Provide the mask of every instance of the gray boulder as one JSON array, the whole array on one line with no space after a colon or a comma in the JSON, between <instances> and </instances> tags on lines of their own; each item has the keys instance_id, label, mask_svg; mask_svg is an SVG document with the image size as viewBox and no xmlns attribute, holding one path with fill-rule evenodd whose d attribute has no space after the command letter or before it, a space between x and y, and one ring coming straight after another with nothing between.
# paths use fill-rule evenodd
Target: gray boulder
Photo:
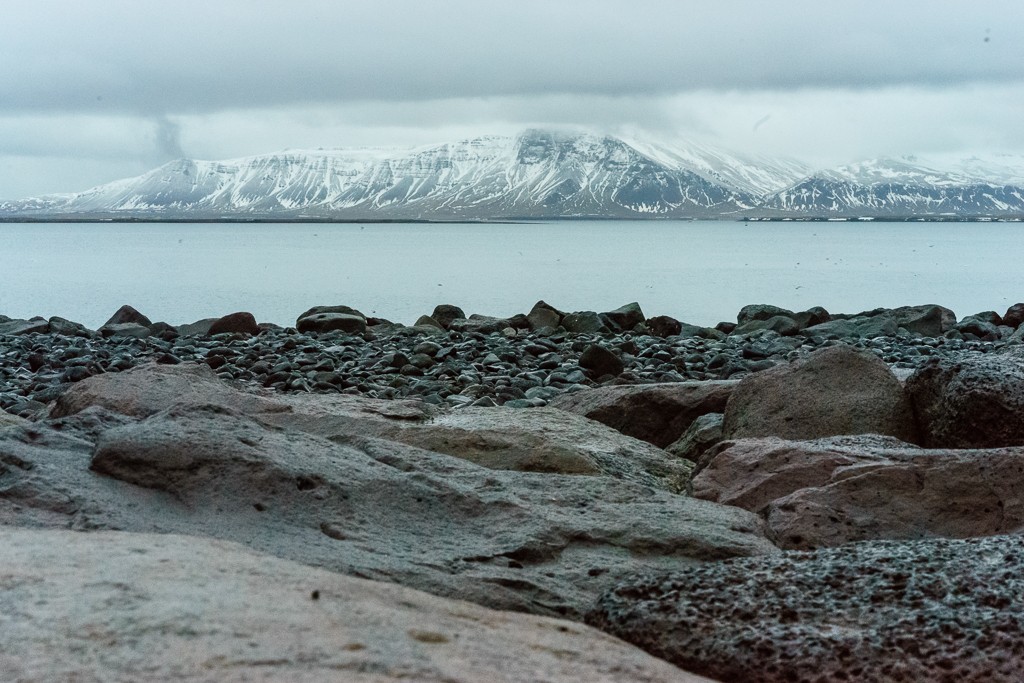
<instances>
[{"instance_id":1,"label":"gray boulder","mask_svg":"<svg viewBox=\"0 0 1024 683\"><path fill-rule=\"evenodd\" d=\"M114 337L141 338L146 338L154 335L153 330L147 326L135 323L117 323L113 324L106 324L98 330L99 334L105 338Z\"/></svg>"},{"instance_id":2,"label":"gray boulder","mask_svg":"<svg viewBox=\"0 0 1024 683\"><path fill-rule=\"evenodd\" d=\"M155 366L92 378L69 390L54 412L66 416L34 427L32 439L15 427L0 434L0 450L26 465L6 474L9 495L0 498L0 517L16 524L193 534L239 541L264 552L337 571L394 582L495 607L577 617L610 582L629 574L749 553L774 552L756 515L665 491L685 482L687 467L662 452L555 410L469 409L451 412L413 401L355 401L345 396L290 396L285 403L232 388L203 371L183 366Z\"/></svg>"},{"instance_id":3,"label":"gray boulder","mask_svg":"<svg viewBox=\"0 0 1024 683\"><path fill-rule=\"evenodd\" d=\"M177 326L176 329L180 336L198 337L209 336L211 326L219 319L215 318L205 318L192 323Z\"/></svg>"},{"instance_id":4,"label":"gray boulder","mask_svg":"<svg viewBox=\"0 0 1024 683\"><path fill-rule=\"evenodd\" d=\"M782 315L778 315L767 319L755 318L736 326L731 334L740 335L747 335L768 330L772 331L784 336L792 336L798 334L801 330L801 325L792 317Z\"/></svg>"},{"instance_id":5,"label":"gray boulder","mask_svg":"<svg viewBox=\"0 0 1024 683\"><path fill-rule=\"evenodd\" d=\"M441 323L431 316L422 315L416 320L414 324L415 327L425 327L434 328L442 331L446 329Z\"/></svg>"},{"instance_id":6,"label":"gray boulder","mask_svg":"<svg viewBox=\"0 0 1024 683\"><path fill-rule=\"evenodd\" d=\"M307 315L298 319L296 326L299 332L310 333L324 333L338 331L350 334L360 334L366 331L367 324L365 318L353 314L324 312Z\"/></svg>"},{"instance_id":7,"label":"gray boulder","mask_svg":"<svg viewBox=\"0 0 1024 683\"><path fill-rule=\"evenodd\" d=\"M130 323L147 327L152 326L152 321L147 317L135 309L131 306L126 304L120 307L103 326L104 327L112 325L116 325Z\"/></svg>"},{"instance_id":8,"label":"gray boulder","mask_svg":"<svg viewBox=\"0 0 1024 683\"><path fill-rule=\"evenodd\" d=\"M315 306L307 310L298 316L297 320L310 316L325 313L338 313L360 317L365 320L368 317L356 309L345 305L322 305Z\"/></svg>"},{"instance_id":9,"label":"gray boulder","mask_svg":"<svg viewBox=\"0 0 1024 683\"><path fill-rule=\"evenodd\" d=\"M998 323L992 322L992 320L983 316L976 315L965 317L952 328L963 335L972 335L977 338L984 341L997 341L1000 337L1000 332L998 328Z\"/></svg>"},{"instance_id":10,"label":"gray boulder","mask_svg":"<svg viewBox=\"0 0 1024 683\"><path fill-rule=\"evenodd\" d=\"M737 316L737 324L740 325L753 321L760 320L764 321L777 316L784 316L792 319L795 315L793 311L775 306L766 304L753 304L742 307Z\"/></svg>"},{"instance_id":11,"label":"gray boulder","mask_svg":"<svg viewBox=\"0 0 1024 683\"><path fill-rule=\"evenodd\" d=\"M8 528L0 530L4 614L18 616L5 622L0 668L8 680L32 681L342 681L357 683L408 680L437 683L564 681L576 680L698 683L704 679L683 672L599 631L571 622L492 610L394 585L336 574L252 551L235 543L169 534L98 533Z\"/></svg>"},{"instance_id":12,"label":"gray boulder","mask_svg":"<svg viewBox=\"0 0 1024 683\"><path fill-rule=\"evenodd\" d=\"M457 319L465 319L466 315L462 309L457 306L446 304L442 304L435 307L433 311L429 317L436 321L442 328L446 329L450 326L451 322Z\"/></svg>"},{"instance_id":13,"label":"gray boulder","mask_svg":"<svg viewBox=\"0 0 1024 683\"><path fill-rule=\"evenodd\" d=\"M49 333L57 335L69 336L87 337L85 338L93 337L96 333L79 323L71 321L61 317L55 316L49 319Z\"/></svg>"},{"instance_id":14,"label":"gray boulder","mask_svg":"<svg viewBox=\"0 0 1024 683\"><path fill-rule=\"evenodd\" d=\"M896 336L899 326L895 317L891 315L879 315L868 317L857 317L846 319L833 319L828 322L810 326L804 329L803 333L808 336L836 336L840 338L874 338L886 336Z\"/></svg>"},{"instance_id":15,"label":"gray boulder","mask_svg":"<svg viewBox=\"0 0 1024 683\"><path fill-rule=\"evenodd\" d=\"M645 321L645 317L638 302L633 302L622 306L612 311L604 312L599 315L611 322L613 331L623 332L632 330L637 325Z\"/></svg>"},{"instance_id":16,"label":"gray boulder","mask_svg":"<svg viewBox=\"0 0 1024 683\"><path fill-rule=\"evenodd\" d=\"M646 325L651 335L659 337L667 337L680 335L682 331L682 324L680 321L668 316L655 316L646 320Z\"/></svg>"},{"instance_id":17,"label":"gray boulder","mask_svg":"<svg viewBox=\"0 0 1024 683\"><path fill-rule=\"evenodd\" d=\"M584 349L579 359L579 366L588 371L595 377L601 377L606 375L617 376L623 372L624 364L620 357L613 351L598 344L591 344Z\"/></svg>"},{"instance_id":18,"label":"gray boulder","mask_svg":"<svg viewBox=\"0 0 1024 683\"><path fill-rule=\"evenodd\" d=\"M576 333L590 333L607 332L609 330L598 313L591 311L567 313L562 319L561 324L567 332Z\"/></svg>"},{"instance_id":19,"label":"gray boulder","mask_svg":"<svg viewBox=\"0 0 1024 683\"><path fill-rule=\"evenodd\" d=\"M0 335L18 336L37 333L42 334L50 333L50 325L48 321L42 318L34 318L30 320L21 320L15 319L4 322L0 322Z\"/></svg>"},{"instance_id":20,"label":"gray boulder","mask_svg":"<svg viewBox=\"0 0 1024 683\"><path fill-rule=\"evenodd\" d=\"M911 398L921 432L922 446L938 448L983 448L1024 445L1024 357L1010 354L964 354L958 357L938 358L918 370L906 383L906 390Z\"/></svg>"},{"instance_id":21,"label":"gray boulder","mask_svg":"<svg viewBox=\"0 0 1024 683\"><path fill-rule=\"evenodd\" d=\"M1002 317L1002 324L1016 329L1020 327L1022 322L1024 322L1024 303L1018 303L1011 305L1006 312Z\"/></svg>"},{"instance_id":22,"label":"gray boulder","mask_svg":"<svg viewBox=\"0 0 1024 683\"><path fill-rule=\"evenodd\" d=\"M684 434L676 441L665 448L669 454L697 463L704 452L722 440L724 416L722 413L708 413L695 418Z\"/></svg>"},{"instance_id":23,"label":"gray boulder","mask_svg":"<svg viewBox=\"0 0 1024 683\"><path fill-rule=\"evenodd\" d=\"M998 683L1018 682L1024 667L1024 612L1016 608L1024 583L1024 537L1014 535L956 541L870 542L807 553L790 553L775 557L740 559L659 576L630 579L602 597L586 622L688 670L717 680L774 683L797 681L972 681Z\"/></svg>"},{"instance_id":24,"label":"gray boulder","mask_svg":"<svg viewBox=\"0 0 1024 683\"><path fill-rule=\"evenodd\" d=\"M871 433L893 436L913 443L917 438L913 411L902 386L883 361L873 354L856 350L848 346L840 345L822 349L789 364L779 365L745 377L731 394L724 413L723 436L727 439L768 436L792 439L811 439L827 436Z\"/></svg>"},{"instance_id":25,"label":"gray boulder","mask_svg":"<svg viewBox=\"0 0 1024 683\"><path fill-rule=\"evenodd\" d=\"M827 310L819 306L815 306L805 311L794 313L792 317L797 323L801 329L831 321L831 316Z\"/></svg>"}]
</instances>

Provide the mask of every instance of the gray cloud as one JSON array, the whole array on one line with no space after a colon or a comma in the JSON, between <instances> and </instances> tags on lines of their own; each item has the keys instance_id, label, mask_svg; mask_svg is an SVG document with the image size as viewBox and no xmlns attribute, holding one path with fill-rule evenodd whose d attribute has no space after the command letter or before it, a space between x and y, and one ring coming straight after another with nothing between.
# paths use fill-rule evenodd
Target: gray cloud
<instances>
[{"instance_id":1,"label":"gray cloud","mask_svg":"<svg viewBox=\"0 0 1024 683\"><path fill-rule=\"evenodd\" d=\"M181 144L181 126L164 116L157 119L155 123L155 141L157 154L160 161L179 159L187 156L184 151Z\"/></svg>"},{"instance_id":2,"label":"gray cloud","mask_svg":"<svg viewBox=\"0 0 1024 683\"><path fill-rule=\"evenodd\" d=\"M0 31L0 198L83 189L182 156L216 159L295 148L423 144L482 134L510 134L528 126L564 125L668 139L692 138L745 152L793 156L821 166L872 156L926 152L1024 151L1018 116L1024 108L1024 43L1010 30L1024 24L1024 4L1016 0L860 0L856 2L728 0L520 0L516 2L385 0L373 3L335 0L106 0L100 4L71 0L13 0L5 6Z\"/></svg>"},{"instance_id":3,"label":"gray cloud","mask_svg":"<svg viewBox=\"0 0 1024 683\"><path fill-rule=\"evenodd\" d=\"M1017 0L966 3L950 0L867 0L823 5L819 0L680 2L673 0L593 0L492 3L464 0L429 3L397 0L378 2L187 0L174 2L112 0L99 5L71 0L44 0L6 9L0 36L0 110L70 110L176 114L316 102L391 101L554 94L633 96L700 90L834 88L873 88L905 84L948 87L963 83L1021 81L1024 45L1008 27L1024 25L1024 5Z\"/></svg>"}]
</instances>

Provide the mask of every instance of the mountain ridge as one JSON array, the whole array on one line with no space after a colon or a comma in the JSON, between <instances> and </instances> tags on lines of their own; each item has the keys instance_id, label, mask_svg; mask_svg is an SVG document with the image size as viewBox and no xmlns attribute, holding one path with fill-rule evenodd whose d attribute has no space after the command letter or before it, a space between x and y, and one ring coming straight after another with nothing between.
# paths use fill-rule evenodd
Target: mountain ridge
<instances>
[{"instance_id":1,"label":"mountain ridge","mask_svg":"<svg viewBox=\"0 0 1024 683\"><path fill-rule=\"evenodd\" d=\"M530 129L516 136L487 136L408 149L378 148L295 150L223 161L175 160L143 174L79 192L0 202L0 218L164 219L475 220L578 218L725 218L945 216L1024 216L1024 159L1006 155L993 163L987 179L986 160L976 157L950 164L912 157L868 160L817 172L795 160L745 156L701 144L674 145L603 135Z\"/></svg>"}]
</instances>

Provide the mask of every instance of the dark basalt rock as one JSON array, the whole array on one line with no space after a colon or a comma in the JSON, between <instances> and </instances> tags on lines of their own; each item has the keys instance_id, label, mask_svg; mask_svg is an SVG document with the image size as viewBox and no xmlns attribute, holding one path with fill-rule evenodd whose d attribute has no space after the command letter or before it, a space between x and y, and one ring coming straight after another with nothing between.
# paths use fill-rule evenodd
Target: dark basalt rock
<instances>
[{"instance_id":1,"label":"dark basalt rock","mask_svg":"<svg viewBox=\"0 0 1024 683\"><path fill-rule=\"evenodd\" d=\"M102 327L113 325L131 323L148 327L153 324L151 320L131 306L126 304L120 307Z\"/></svg>"},{"instance_id":2,"label":"dark basalt rock","mask_svg":"<svg viewBox=\"0 0 1024 683\"><path fill-rule=\"evenodd\" d=\"M735 559L660 576L623 582L600 598L586 622L690 671L725 682L856 681L860 683L912 683L927 681L1019 682L1024 666L1024 611L1017 608L1024 585L1024 538L1015 535L956 541L872 542L813 552L793 552L774 557Z\"/></svg>"},{"instance_id":3,"label":"dark basalt rock","mask_svg":"<svg viewBox=\"0 0 1024 683\"><path fill-rule=\"evenodd\" d=\"M579 361L580 367L590 371L596 378L607 375L618 376L624 371L624 364L617 354L602 346L593 343L583 351Z\"/></svg>"},{"instance_id":4,"label":"dark basalt rock","mask_svg":"<svg viewBox=\"0 0 1024 683\"><path fill-rule=\"evenodd\" d=\"M208 335L213 335L225 333L234 333L256 335L261 331L253 315L248 312L237 312L222 317L218 319L212 324L207 332Z\"/></svg>"},{"instance_id":5,"label":"dark basalt rock","mask_svg":"<svg viewBox=\"0 0 1024 683\"><path fill-rule=\"evenodd\" d=\"M435 307L433 311L429 317L438 323L443 329L448 329L453 320L466 318L466 315L462 309L457 306L446 304L442 304Z\"/></svg>"}]
</instances>

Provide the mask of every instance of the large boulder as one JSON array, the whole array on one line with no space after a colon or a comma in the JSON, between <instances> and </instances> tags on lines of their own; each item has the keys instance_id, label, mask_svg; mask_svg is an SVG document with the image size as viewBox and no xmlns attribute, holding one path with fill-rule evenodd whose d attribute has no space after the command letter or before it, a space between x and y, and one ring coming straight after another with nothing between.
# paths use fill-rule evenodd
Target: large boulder
<instances>
[{"instance_id":1,"label":"large boulder","mask_svg":"<svg viewBox=\"0 0 1024 683\"><path fill-rule=\"evenodd\" d=\"M46 319L40 318L34 318L30 320L10 319L0 323L0 336L19 336L36 333L45 334L50 331L50 324Z\"/></svg>"},{"instance_id":2,"label":"large boulder","mask_svg":"<svg viewBox=\"0 0 1024 683\"><path fill-rule=\"evenodd\" d=\"M747 335L768 330L772 331L784 336L792 336L797 334L801 331L801 326L793 317L780 315L765 319L759 318L752 319L735 327L731 334L740 335Z\"/></svg>"},{"instance_id":3,"label":"large boulder","mask_svg":"<svg viewBox=\"0 0 1024 683\"><path fill-rule=\"evenodd\" d=\"M659 337L667 337L679 335L682 331L682 323L678 320L669 316L654 316L646 320L645 323L651 335Z\"/></svg>"},{"instance_id":4,"label":"large boulder","mask_svg":"<svg viewBox=\"0 0 1024 683\"><path fill-rule=\"evenodd\" d=\"M688 670L719 680L776 683L795 681L970 681L1004 683L1018 682L1024 667L1024 611L1017 608L1024 585L1024 537L1014 535L957 541L879 542L856 544L809 553L790 553L775 557L739 559L659 576L629 579L602 597L587 622Z\"/></svg>"},{"instance_id":5,"label":"large boulder","mask_svg":"<svg viewBox=\"0 0 1024 683\"><path fill-rule=\"evenodd\" d=\"M207 331L207 335L212 335L226 333L233 333L254 335L258 335L261 331L252 313L246 312L235 312L222 317L216 320L212 323Z\"/></svg>"},{"instance_id":6,"label":"large boulder","mask_svg":"<svg viewBox=\"0 0 1024 683\"><path fill-rule=\"evenodd\" d=\"M766 321L774 317L783 316L793 319L795 315L793 311L775 306L766 304L753 304L742 307L737 316L737 325L743 325L752 321Z\"/></svg>"},{"instance_id":7,"label":"large boulder","mask_svg":"<svg viewBox=\"0 0 1024 683\"><path fill-rule=\"evenodd\" d=\"M638 302L633 302L622 306L612 311L604 312L599 315L611 322L614 330L621 332L630 331L637 325L645 321L645 317Z\"/></svg>"},{"instance_id":8,"label":"large boulder","mask_svg":"<svg viewBox=\"0 0 1024 683\"><path fill-rule=\"evenodd\" d=\"M1002 324L1011 327L1015 329L1019 328L1024 320L1024 303L1018 303L1011 305L1006 312L1002 317Z\"/></svg>"},{"instance_id":9,"label":"large boulder","mask_svg":"<svg viewBox=\"0 0 1024 683\"><path fill-rule=\"evenodd\" d=\"M763 514L774 537L783 548L812 548L875 539L965 538L1024 531L1024 447L976 450L921 449L888 437L864 436L789 442L777 439L749 439L723 443L712 451L693 481L694 496Z\"/></svg>"},{"instance_id":10,"label":"large boulder","mask_svg":"<svg viewBox=\"0 0 1024 683\"><path fill-rule=\"evenodd\" d=\"M680 492L688 487L691 464L666 456L664 451L642 441L625 436L611 428L574 414L551 408L536 408L526 411L468 407L453 411L416 401L386 400L349 396L324 397L298 394L285 398L291 410L261 416L262 421L320 436L339 444L366 437L381 438L456 457L492 469L577 475L606 475L669 491Z\"/></svg>"},{"instance_id":11,"label":"large boulder","mask_svg":"<svg viewBox=\"0 0 1024 683\"><path fill-rule=\"evenodd\" d=\"M913 411L900 382L876 355L844 345L822 349L791 363L777 366L748 376L741 381L731 396L725 410L723 436L728 439L769 436L791 439L812 439L827 436L871 433L892 436L915 443L917 437Z\"/></svg>"},{"instance_id":12,"label":"large boulder","mask_svg":"<svg viewBox=\"0 0 1024 683\"><path fill-rule=\"evenodd\" d=\"M349 334L360 334L366 331L367 323L365 319L359 316L343 313L315 313L298 319L296 326L299 332L310 333L325 333L338 331Z\"/></svg>"},{"instance_id":13,"label":"large boulder","mask_svg":"<svg viewBox=\"0 0 1024 683\"><path fill-rule=\"evenodd\" d=\"M621 641L580 624L528 615L500 612L390 584L345 576L251 551L235 543L168 534L108 532L86 534L63 530L1 529L0 536L4 643L0 666L7 680L48 680L311 681L342 680L363 683L404 680L435 682L629 681L697 683L706 679L690 675Z\"/></svg>"},{"instance_id":14,"label":"large boulder","mask_svg":"<svg viewBox=\"0 0 1024 683\"><path fill-rule=\"evenodd\" d=\"M349 420L327 401L318 411L308 407L322 398L343 401L352 397L307 396L285 404L226 386L219 390L191 372L181 381L155 379L153 365L144 371L119 373L121 384L101 384L90 378L60 412L64 417L0 431L0 452L17 465L5 473L0 518L8 524L179 533L238 541L263 552L336 571L393 582L494 607L549 615L578 616L609 583L638 571L661 571L692 563L774 551L756 514L671 493L670 472L686 470L663 454L606 430L585 429L585 420L567 421L556 411L517 433L508 428L533 412L498 408L455 415L417 402L371 402L354 406L352 411L371 415ZM533 448L551 454L550 462L588 470L570 474L529 471ZM473 425L491 414L507 415L505 422ZM189 366L160 366L172 374ZM450 447L466 458L437 452ZM505 448L507 459L488 451ZM572 440L591 439L573 450Z\"/></svg>"},{"instance_id":15,"label":"large boulder","mask_svg":"<svg viewBox=\"0 0 1024 683\"><path fill-rule=\"evenodd\" d=\"M448 304L442 304L435 307L433 311L429 317L438 323L443 329L448 329L452 322L457 319L465 319L466 315L460 307Z\"/></svg>"},{"instance_id":16,"label":"large boulder","mask_svg":"<svg viewBox=\"0 0 1024 683\"><path fill-rule=\"evenodd\" d=\"M698 461L704 452L718 443L722 440L722 428L724 416L722 413L708 413L695 418L690 426L679 439L666 447L666 451L674 456L694 462Z\"/></svg>"},{"instance_id":17,"label":"large boulder","mask_svg":"<svg viewBox=\"0 0 1024 683\"><path fill-rule=\"evenodd\" d=\"M607 347L597 344L590 344L583 351L579 359L579 366L588 371L595 377L601 377L606 375L617 376L623 372L625 366L620 356Z\"/></svg>"},{"instance_id":18,"label":"large boulder","mask_svg":"<svg viewBox=\"0 0 1024 683\"><path fill-rule=\"evenodd\" d=\"M938 305L931 304L927 305L899 307L891 311L898 326L912 333L928 337L938 337L953 329L957 322L957 318L952 310Z\"/></svg>"},{"instance_id":19,"label":"large boulder","mask_svg":"<svg viewBox=\"0 0 1024 683\"><path fill-rule=\"evenodd\" d=\"M598 313L591 311L580 311L566 314L561 320L561 324L569 333L592 333L605 332L610 331Z\"/></svg>"},{"instance_id":20,"label":"large boulder","mask_svg":"<svg viewBox=\"0 0 1024 683\"><path fill-rule=\"evenodd\" d=\"M122 324L130 323L148 327L152 325L152 321L147 317L131 306L126 304L122 306L104 323L103 327Z\"/></svg>"},{"instance_id":21,"label":"large boulder","mask_svg":"<svg viewBox=\"0 0 1024 683\"><path fill-rule=\"evenodd\" d=\"M76 383L60 396L51 409L51 417L62 417L78 413L92 406L101 407L127 416L142 417L152 415L173 405L183 403L200 404L213 403L237 410L251 412L271 412L289 410L289 406L267 395L240 391L224 384L208 366L199 364L164 365L158 364L144 364L122 372L101 374Z\"/></svg>"},{"instance_id":22,"label":"large boulder","mask_svg":"<svg viewBox=\"0 0 1024 683\"><path fill-rule=\"evenodd\" d=\"M911 398L921 431L922 446L949 448L983 448L1016 445L1024 445L1024 357L1010 354L965 354L955 357L936 358L913 374L905 385Z\"/></svg>"},{"instance_id":23,"label":"large boulder","mask_svg":"<svg viewBox=\"0 0 1024 683\"><path fill-rule=\"evenodd\" d=\"M625 434L664 448L678 440L696 418L708 413L720 413L724 411L727 400L738 383L734 381L705 381L639 385L620 385L594 388L557 396L549 402L549 406L581 415L609 426Z\"/></svg>"},{"instance_id":24,"label":"large boulder","mask_svg":"<svg viewBox=\"0 0 1024 683\"><path fill-rule=\"evenodd\" d=\"M874 338L886 336L896 336L899 326L895 317L891 315L878 315L869 317L862 316L845 319L835 319L805 328L802 333L808 336L834 336L845 339L854 338Z\"/></svg>"}]
</instances>

